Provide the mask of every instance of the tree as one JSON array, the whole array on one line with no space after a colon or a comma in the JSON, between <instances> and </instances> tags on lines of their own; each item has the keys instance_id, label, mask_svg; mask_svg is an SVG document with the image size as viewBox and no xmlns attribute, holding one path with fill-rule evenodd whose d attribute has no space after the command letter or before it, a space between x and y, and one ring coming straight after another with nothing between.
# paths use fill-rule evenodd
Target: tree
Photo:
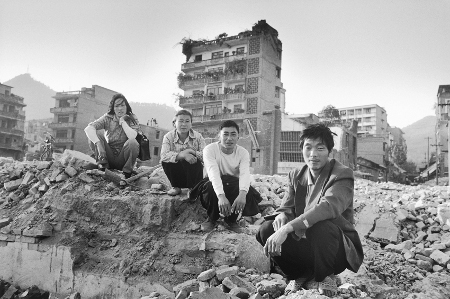
<instances>
[{"instance_id":1,"label":"tree","mask_svg":"<svg viewBox=\"0 0 450 299\"><path fill-rule=\"evenodd\" d=\"M341 121L340 113L338 109L334 106L332 105L328 105L324 107L318 114L321 119L322 122L327 124L336 123L340 123Z\"/></svg>"}]
</instances>

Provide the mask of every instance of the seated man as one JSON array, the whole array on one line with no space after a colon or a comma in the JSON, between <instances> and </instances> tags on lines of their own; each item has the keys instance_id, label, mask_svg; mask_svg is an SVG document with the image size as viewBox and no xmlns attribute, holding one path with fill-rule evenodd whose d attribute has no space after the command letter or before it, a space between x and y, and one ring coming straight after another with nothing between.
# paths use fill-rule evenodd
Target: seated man
<instances>
[{"instance_id":1,"label":"seated man","mask_svg":"<svg viewBox=\"0 0 450 299\"><path fill-rule=\"evenodd\" d=\"M333 135L329 128L322 124L314 124L304 130L300 140L300 145L306 165L299 169L292 170L289 174L289 191L275 214L265 218L270 220L263 223L256 237L259 243L264 246L264 251L291 281L286 288L285 294L297 291L303 287L310 289L314 288L328 296L334 296L337 292L337 284L330 276L334 274L338 274L347 269L357 272L363 260L363 250L358 234L354 227L353 195L354 179L352 170L333 159L329 161L328 156L334 146Z\"/></svg>"},{"instance_id":2,"label":"seated man","mask_svg":"<svg viewBox=\"0 0 450 299\"><path fill-rule=\"evenodd\" d=\"M130 178L133 172L133 168L139 153L139 144L136 139L139 124L137 118L132 112L132 110L126 98L121 94L117 94L113 96L109 106L109 111L98 119L92 122L85 128L85 132L89 140L89 145L94 153L99 169L103 170L107 168L122 170L126 178Z\"/></svg>"},{"instance_id":3,"label":"seated man","mask_svg":"<svg viewBox=\"0 0 450 299\"><path fill-rule=\"evenodd\" d=\"M187 188L191 189L199 182L203 179L203 171L202 156L205 145L205 141L201 134L192 129L192 114L186 110L179 110L176 114L173 122L175 129L167 133L163 138L161 153L161 163L165 173L173 187L167 193L173 196L177 195L181 193L181 188Z\"/></svg>"},{"instance_id":4,"label":"seated man","mask_svg":"<svg viewBox=\"0 0 450 299\"><path fill-rule=\"evenodd\" d=\"M208 177L202 180L192 191L190 197L191 199L199 197L202 205L207 210L208 218L201 226L202 230L207 232L212 230L216 226L216 222L219 218L221 213L225 218L225 221L231 230L238 231L240 227L236 221L239 215L248 216L256 215L259 211L258 204L262 199L258 192L250 185L250 162L248 150L236 144L239 138L239 127L235 122L229 120L222 123L219 127L219 142L215 142L206 146L203 151L203 158Z\"/></svg>"}]
</instances>

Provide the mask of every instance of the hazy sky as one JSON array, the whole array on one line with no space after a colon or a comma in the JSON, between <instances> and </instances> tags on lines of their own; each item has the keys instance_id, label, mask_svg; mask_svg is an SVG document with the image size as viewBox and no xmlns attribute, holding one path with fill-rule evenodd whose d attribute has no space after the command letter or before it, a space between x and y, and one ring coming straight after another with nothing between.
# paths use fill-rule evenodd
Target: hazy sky
<instances>
[{"instance_id":1,"label":"hazy sky","mask_svg":"<svg viewBox=\"0 0 450 299\"><path fill-rule=\"evenodd\" d=\"M164 103L175 106L174 93L181 93L177 86L176 77L185 58L178 43L184 37L213 39L223 31L231 36L251 27L259 20L264 19L279 32L279 37L283 44L282 72L281 79L286 90L286 110L290 113L316 113L329 104L339 107L370 104L378 104L387 110L390 126L404 127L428 115L434 114L433 107L439 85L450 84L450 0L399 1L391 0L343 0L247 1L241 0L215 1L211 0L173 1L95 1L63 0L41 1L0 0L0 83L29 71L32 77L57 91L79 90L83 87L98 85L121 92L131 101Z\"/></svg>"}]
</instances>

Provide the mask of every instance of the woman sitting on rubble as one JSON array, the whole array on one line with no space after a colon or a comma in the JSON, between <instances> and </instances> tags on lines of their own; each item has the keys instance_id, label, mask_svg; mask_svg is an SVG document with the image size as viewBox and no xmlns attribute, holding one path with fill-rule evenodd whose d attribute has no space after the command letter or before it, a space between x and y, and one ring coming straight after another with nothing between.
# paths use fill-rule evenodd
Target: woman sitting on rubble
<instances>
[{"instance_id":1,"label":"woman sitting on rubble","mask_svg":"<svg viewBox=\"0 0 450 299\"><path fill-rule=\"evenodd\" d=\"M117 94L113 96L109 106L109 111L98 119L92 122L85 128L85 132L89 140L89 146L94 152L99 169L103 170L106 168L122 170L126 178L130 178L133 172L133 168L139 153L139 144L136 140L137 132L139 128L139 123L137 118L132 112L132 110L126 98L121 94Z\"/></svg>"},{"instance_id":2,"label":"woman sitting on rubble","mask_svg":"<svg viewBox=\"0 0 450 299\"><path fill-rule=\"evenodd\" d=\"M192 129L192 114L186 110L181 110L176 113L173 124L175 128L164 136L161 151L161 164L172 186L168 194L174 196L181 193L181 188L193 188L203 177L203 150L205 146L205 141L201 134Z\"/></svg>"}]
</instances>

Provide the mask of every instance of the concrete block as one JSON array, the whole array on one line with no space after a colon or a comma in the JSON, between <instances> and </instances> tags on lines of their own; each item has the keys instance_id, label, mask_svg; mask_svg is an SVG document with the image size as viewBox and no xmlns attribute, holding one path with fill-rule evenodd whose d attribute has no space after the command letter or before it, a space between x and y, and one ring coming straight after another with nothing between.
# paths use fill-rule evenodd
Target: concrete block
<instances>
[{"instance_id":1,"label":"concrete block","mask_svg":"<svg viewBox=\"0 0 450 299\"><path fill-rule=\"evenodd\" d=\"M226 277L237 274L239 269L238 266L234 266L232 267L228 267L216 270L216 274L217 278L221 281Z\"/></svg>"},{"instance_id":2,"label":"concrete block","mask_svg":"<svg viewBox=\"0 0 450 299\"><path fill-rule=\"evenodd\" d=\"M49 186L50 186L51 183L49 178L47 177L46 177L43 179L45 184Z\"/></svg>"},{"instance_id":3,"label":"concrete block","mask_svg":"<svg viewBox=\"0 0 450 299\"><path fill-rule=\"evenodd\" d=\"M370 237L376 239L386 241L388 241L388 243L396 243L398 242L399 230L397 226L395 225L394 220L395 220L393 216L388 214L383 214L380 218L376 220L376 225L374 230L371 234L370 232Z\"/></svg>"},{"instance_id":4,"label":"concrete block","mask_svg":"<svg viewBox=\"0 0 450 299\"><path fill-rule=\"evenodd\" d=\"M59 168L54 168L52 172L49 179L51 183L52 182L55 182L57 177L61 172L62 170Z\"/></svg>"},{"instance_id":5,"label":"concrete block","mask_svg":"<svg viewBox=\"0 0 450 299\"><path fill-rule=\"evenodd\" d=\"M50 250L52 246L51 245L39 243L38 245L38 249L37 250L41 252L46 252Z\"/></svg>"},{"instance_id":6,"label":"concrete block","mask_svg":"<svg viewBox=\"0 0 450 299\"><path fill-rule=\"evenodd\" d=\"M230 281L235 285L240 288L244 288L245 289L250 293L256 292L256 289L253 284L246 280L236 275L232 275L230 276L229 277Z\"/></svg>"},{"instance_id":7,"label":"concrete block","mask_svg":"<svg viewBox=\"0 0 450 299\"><path fill-rule=\"evenodd\" d=\"M214 277L216 274L216 270L214 269L211 269L201 272L197 278L200 281L207 281Z\"/></svg>"},{"instance_id":8,"label":"concrete block","mask_svg":"<svg viewBox=\"0 0 450 299\"><path fill-rule=\"evenodd\" d=\"M85 173L80 173L80 175L78 177L80 180L88 184L94 183L95 181L94 179Z\"/></svg>"},{"instance_id":9,"label":"concrete block","mask_svg":"<svg viewBox=\"0 0 450 299\"><path fill-rule=\"evenodd\" d=\"M8 243L7 241L0 241L0 247L5 247L9 244Z\"/></svg>"},{"instance_id":10,"label":"concrete block","mask_svg":"<svg viewBox=\"0 0 450 299\"><path fill-rule=\"evenodd\" d=\"M35 227L27 229L25 229L22 233L23 236L38 237L49 237L53 235L53 226L48 223L45 222Z\"/></svg>"},{"instance_id":11,"label":"concrete block","mask_svg":"<svg viewBox=\"0 0 450 299\"><path fill-rule=\"evenodd\" d=\"M37 238L26 236L20 236L20 242L23 243L37 243ZM16 243L17 241L17 237L19 236L16 236Z\"/></svg>"},{"instance_id":12,"label":"concrete block","mask_svg":"<svg viewBox=\"0 0 450 299\"><path fill-rule=\"evenodd\" d=\"M4 189L9 192L16 190L20 185L22 182L22 178L15 180L4 183Z\"/></svg>"},{"instance_id":13,"label":"concrete block","mask_svg":"<svg viewBox=\"0 0 450 299\"><path fill-rule=\"evenodd\" d=\"M55 180L57 182L61 182L66 180L70 177L65 173L62 173L58 175Z\"/></svg>"},{"instance_id":14,"label":"concrete block","mask_svg":"<svg viewBox=\"0 0 450 299\"><path fill-rule=\"evenodd\" d=\"M50 168L51 164L52 166L52 161L38 161L37 167L35 167L39 170L42 170Z\"/></svg>"},{"instance_id":15,"label":"concrete block","mask_svg":"<svg viewBox=\"0 0 450 299\"><path fill-rule=\"evenodd\" d=\"M38 191L45 192L49 189L49 186L46 184L42 184L44 185L39 186Z\"/></svg>"},{"instance_id":16,"label":"concrete block","mask_svg":"<svg viewBox=\"0 0 450 299\"><path fill-rule=\"evenodd\" d=\"M38 245L40 244L28 243L28 250L33 250L38 251Z\"/></svg>"},{"instance_id":17,"label":"concrete block","mask_svg":"<svg viewBox=\"0 0 450 299\"><path fill-rule=\"evenodd\" d=\"M14 228L10 231L12 231L12 234L17 235L21 235L23 230L23 228Z\"/></svg>"},{"instance_id":18,"label":"concrete block","mask_svg":"<svg viewBox=\"0 0 450 299\"><path fill-rule=\"evenodd\" d=\"M0 241L9 242L14 242L16 238L16 235L10 234L0 234Z\"/></svg>"},{"instance_id":19,"label":"concrete block","mask_svg":"<svg viewBox=\"0 0 450 299\"><path fill-rule=\"evenodd\" d=\"M25 185L26 185L30 184L31 180L35 177L34 173L30 171L28 171L24 176L22 179L22 183L20 184Z\"/></svg>"},{"instance_id":20,"label":"concrete block","mask_svg":"<svg viewBox=\"0 0 450 299\"><path fill-rule=\"evenodd\" d=\"M0 229L8 225L12 222L12 218L10 217L6 218L0 218Z\"/></svg>"},{"instance_id":21,"label":"concrete block","mask_svg":"<svg viewBox=\"0 0 450 299\"><path fill-rule=\"evenodd\" d=\"M446 254L439 250L435 250L430 256L430 258L437 262L438 264L445 265L450 260L450 256Z\"/></svg>"},{"instance_id":22,"label":"concrete block","mask_svg":"<svg viewBox=\"0 0 450 299\"><path fill-rule=\"evenodd\" d=\"M198 291L199 287L198 281L196 279L193 279L186 281L173 287L173 292L177 293L178 294L181 290L185 290L188 294L193 291Z\"/></svg>"},{"instance_id":23,"label":"concrete block","mask_svg":"<svg viewBox=\"0 0 450 299\"><path fill-rule=\"evenodd\" d=\"M70 177L74 177L77 173L77 171L74 167L70 166L67 166L65 169L65 173L69 175Z\"/></svg>"}]
</instances>

